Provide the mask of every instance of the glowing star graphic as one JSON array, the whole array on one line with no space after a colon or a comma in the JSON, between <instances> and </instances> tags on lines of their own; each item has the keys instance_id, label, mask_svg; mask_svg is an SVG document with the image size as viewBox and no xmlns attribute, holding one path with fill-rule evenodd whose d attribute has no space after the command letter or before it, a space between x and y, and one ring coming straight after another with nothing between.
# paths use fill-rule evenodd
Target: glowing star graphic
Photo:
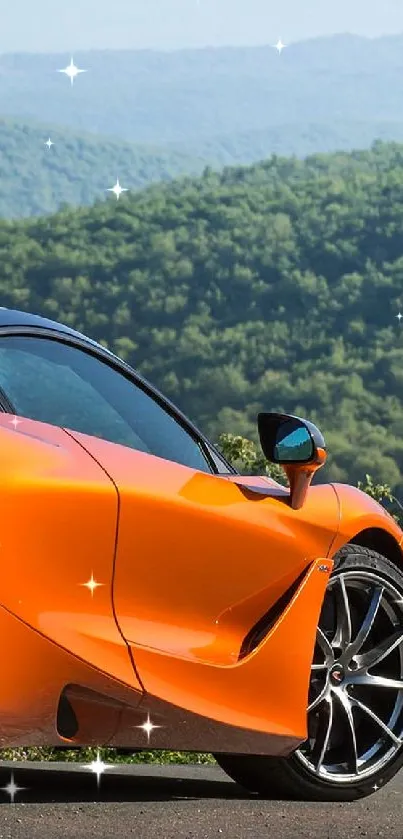
<instances>
[{"instance_id":1,"label":"glowing star graphic","mask_svg":"<svg viewBox=\"0 0 403 839\"><path fill-rule=\"evenodd\" d=\"M14 780L14 774L15 773L11 772L10 782L6 786L1 788L4 791L9 795L10 795L11 803L14 803L14 799L16 794L28 788L19 787Z\"/></svg>"},{"instance_id":2,"label":"glowing star graphic","mask_svg":"<svg viewBox=\"0 0 403 839\"><path fill-rule=\"evenodd\" d=\"M273 45L273 49L274 47L278 52L280 55L282 51L286 46L286 45L282 43L281 39L279 39L277 43L278 44Z\"/></svg>"},{"instance_id":3,"label":"glowing star graphic","mask_svg":"<svg viewBox=\"0 0 403 839\"><path fill-rule=\"evenodd\" d=\"M23 421L19 419L18 419L15 415L11 421L10 419L10 425L11 423L14 427L14 429L16 429L18 425Z\"/></svg>"},{"instance_id":4,"label":"glowing star graphic","mask_svg":"<svg viewBox=\"0 0 403 839\"><path fill-rule=\"evenodd\" d=\"M48 139L44 144L50 149L51 146L55 144L51 141L51 140L49 137Z\"/></svg>"},{"instance_id":5,"label":"glowing star graphic","mask_svg":"<svg viewBox=\"0 0 403 839\"><path fill-rule=\"evenodd\" d=\"M63 73L69 77L71 81L72 86L77 75L88 71L86 70L80 69L74 65L73 57L71 59L70 65L63 69L56 71L62 73Z\"/></svg>"},{"instance_id":6,"label":"glowing star graphic","mask_svg":"<svg viewBox=\"0 0 403 839\"><path fill-rule=\"evenodd\" d=\"M119 179L117 178L115 186L112 188L108 188L107 191L111 191L112 192L116 195L116 199L119 200L120 196L123 192L128 191L128 189L124 188L122 188L119 182Z\"/></svg>"},{"instance_id":7,"label":"glowing star graphic","mask_svg":"<svg viewBox=\"0 0 403 839\"><path fill-rule=\"evenodd\" d=\"M398 318L399 324L402 318L403 318L403 314L399 312L398 315L396 315L397 320Z\"/></svg>"},{"instance_id":8,"label":"glowing star graphic","mask_svg":"<svg viewBox=\"0 0 403 839\"><path fill-rule=\"evenodd\" d=\"M105 585L103 584L98 582L94 579L93 572L91 574L91 578L85 583L79 584L82 586L87 587L90 592L91 590L91 596L93 597L94 592L96 588Z\"/></svg>"},{"instance_id":9,"label":"glowing star graphic","mask_svg":"<svg viewBox=\"0 0 403 839\"><path fill-rule=\"evenodd\" d=\"M97 752L97 756L96 760L92 762L85 767L89 769L97 776L97 785L99 789L101 776L105 771L107 769L112 769L116 768L113 765L105 763L101 760L99 750Z\"/></svg>"},{"instance_id":10,"label":"glowing star graphic","mask_svg":"<svg viewBox=\"0 0 403 839\"><path fill-rule=\"evenodd\" d=\"M140 728L147 734L148 743L150 743L150 736L152 731L157 728L159 728L162 726L154 725L151 721L150 716L148 713L146 722L141 725L135 727Z\"/></svg>"}]
</instances>

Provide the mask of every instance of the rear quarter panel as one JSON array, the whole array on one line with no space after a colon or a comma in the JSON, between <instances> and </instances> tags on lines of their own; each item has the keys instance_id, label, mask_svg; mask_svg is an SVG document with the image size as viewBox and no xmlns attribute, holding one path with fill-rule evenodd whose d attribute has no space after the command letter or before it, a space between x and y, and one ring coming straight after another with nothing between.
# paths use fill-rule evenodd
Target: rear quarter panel
<instances>
[{"instance_id":1,"label":"rear quarter panel","mask_svg":"<svg viewBox=\"0 0 403 839\"><path fill-rule=\"evenodd\" d=\"M63 429L18 417L14 423L9 415L0 415L0 509L1 513L0 546L1 576L0 605L41 634L92 665L135 687L139 687L126 645L117 627L113 612L111 595L117 522L118 499L115 487L97 463ZM85 585L92 577L99 584L93 591ZM9 656L19 655L10 638Z\"/></svg>"}]
</instances>

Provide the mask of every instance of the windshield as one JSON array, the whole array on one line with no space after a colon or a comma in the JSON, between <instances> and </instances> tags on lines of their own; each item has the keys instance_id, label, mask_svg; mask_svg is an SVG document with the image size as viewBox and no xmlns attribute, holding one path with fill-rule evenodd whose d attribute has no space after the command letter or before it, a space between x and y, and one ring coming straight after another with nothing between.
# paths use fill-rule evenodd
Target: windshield
<instances>
[{"instance_id":1,"label":"windshield","mask_svg":"<svg viewBox=\"0 0 403 839\"><path fill-rule=\"evenodd\" d=\"M152 397L121 372L92 354L74 346L43 338L7 336L0 339L0 385L18 415L95 436L173 461L201 471L211 472L212 468L199 443L183 426Z\"/></svg>"}]
</instances>

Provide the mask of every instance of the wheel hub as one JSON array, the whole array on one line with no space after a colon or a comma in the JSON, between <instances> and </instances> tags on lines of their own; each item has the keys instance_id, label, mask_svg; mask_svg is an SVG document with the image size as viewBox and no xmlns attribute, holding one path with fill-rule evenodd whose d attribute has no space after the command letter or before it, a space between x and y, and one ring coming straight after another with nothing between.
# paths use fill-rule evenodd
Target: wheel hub
<instances>
[{"instance_id":1,"label":"wheel hub","mask_svg":"<svg viewBox=\"0 0 403 839\"><path fill-rule=\"evenodd\" d=\"M337 663L329 670L329 680L331 685L335 685L340 686L344 680L345 676L345 672L343 666Z\"/></svg>"}]
</instances>

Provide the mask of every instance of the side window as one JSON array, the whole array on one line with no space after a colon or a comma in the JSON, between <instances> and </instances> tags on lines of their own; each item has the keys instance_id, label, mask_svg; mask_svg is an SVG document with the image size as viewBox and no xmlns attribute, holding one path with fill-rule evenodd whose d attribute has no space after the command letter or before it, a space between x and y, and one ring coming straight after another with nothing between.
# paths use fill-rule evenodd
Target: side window
<instances>
[{"instance_id":1,"label":"side window","mask_svg":"<svg viewBox=\"0 0 403 839\"><path fill-rule=\"evenodd\" d=\"M154 399L120 372L84 350L46 338L8 336L0 338L0 385L19 415L101 438L174 461L204 472L212 471L198 442Z\"/></svg>"}]
</instances>

